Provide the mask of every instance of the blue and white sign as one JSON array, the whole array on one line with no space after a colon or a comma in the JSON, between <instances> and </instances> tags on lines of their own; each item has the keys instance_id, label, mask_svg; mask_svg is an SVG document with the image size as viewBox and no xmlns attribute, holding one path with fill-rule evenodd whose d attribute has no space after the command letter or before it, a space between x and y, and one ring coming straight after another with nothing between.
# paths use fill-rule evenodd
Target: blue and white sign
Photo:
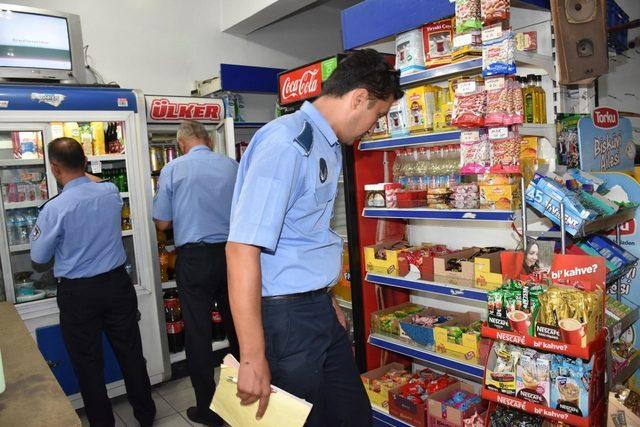
<instances>
[{"instance_id":1,"label":"blue and white sign","mask_svg":"<svg viewBox=\"0 0 640 427\"><path fill-rule=\"evenodd\" d=\"M591 172L624 171L633 171L636 148L633 141L632 124L628 118L620 118L616 110L606 107L600 107L595 109L591 117L582 117L578 123L578 131L580 162L580 169Z\"/></svg>"}]
</instances>

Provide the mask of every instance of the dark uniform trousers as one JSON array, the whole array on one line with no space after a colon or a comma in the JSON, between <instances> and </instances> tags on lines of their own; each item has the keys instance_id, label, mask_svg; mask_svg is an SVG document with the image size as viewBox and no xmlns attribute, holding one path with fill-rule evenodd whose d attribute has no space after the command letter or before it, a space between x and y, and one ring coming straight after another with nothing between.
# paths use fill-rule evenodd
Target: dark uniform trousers
<instances>
[{"instance_id":1,"label":"dark uniform trousers","mask_svg":"<svg viewBox=\"0 0 640 427\"><path fill-rule=\"evenodd\" d=\"M142 350L142 342L138 324L137 298L131 279L122 266L109 272L88 278L76 279L62 279L57 291L57 300L60 311L60 322L63 338L79 383L87 416L91 426L113 426L115 421L105 385L103 360L102 335L103 330L112 347L122 371L129 401L133 408L135 416L142 426L152 425L157 410L151 396L151 387Z\"/></svg>"},{"instance_id":2,"label":"dark uniform trousers","mask_svg":"<svg viewBox=\"0 0 640 427\"><path fill-rule=\"evenodd\" d=\"M372 425L372 410L353 357L352 345L346 331L338 321L330 295L325 292L315 292L302 295L293 299L262 298L262 314L267 360L269 364L272 384L314 404L305 426L312 427L363 427Z\"/></svg>"},{"instance_id":3,"label":"dark uniform trousers","mask_svg":"<svg viewBox=\"0 0 640 427\"><path fill-rule=\"evenodd\" d=\"M225 248L226 242L220 243L196 243L183 245L177 248L176 270L176 279L185 327L185 348L188 371L195 393L198 412L203 415L208 413L215 389L214 372L214 358L212 348L212 319L211 315L214 298L218 301L218 306L224 321L225 331L230 343L230 351L238 358L238 346L228 302L227 279Z\"/></svg>"}]
</instances>

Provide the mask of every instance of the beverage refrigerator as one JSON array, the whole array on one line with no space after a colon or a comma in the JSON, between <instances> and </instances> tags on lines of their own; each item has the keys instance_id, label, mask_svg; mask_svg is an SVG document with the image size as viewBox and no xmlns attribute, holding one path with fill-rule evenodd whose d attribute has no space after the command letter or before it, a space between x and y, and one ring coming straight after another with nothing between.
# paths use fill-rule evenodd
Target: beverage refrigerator
<instances>
[{"instance_id":1,"label":"beverage refrigerator","mask_svg":"<svg viewBox=\"0 0 640 427\"><path fill-rule=\"evenodd\" d=\"M355 360L361 372L365 369L365 353L364 320L362 305L362 273L359 247L358 215L356 204L356 190L354 168L354 147L341 144L343 161L342 169L335 198L330 228L343 238L342 270L336 282L332 285L332 291L347 319L347 326L353 345ZM313 101L321 92L323 82L328 78L344 55L338 54L300 67L282 72L278 75L279 104L283 114L292 113L299 109L304 101Z\"/></svg>"},{"instance_id":2,"label":"beverage refrigerator","mask_svg":"<svg viewBox=\"0 0 640 427\"><path fill-rule=\"evenodd\" d=\"M154 95L145 95L148 149L148 157L144 160L149 169L146 179L150 184L154 196L157 189L160 172L166 163L181 155L176 136L181 120L193 120L203 124L211 137L213 151L236 159L236 150L234 136L234 123L232 118L225 116L225 107L223 101L217 98L185 97ZM176 284L174 272L175 258L175 249L172 232L155 230L152 236L153 245L158 255L159 276L155 286L155 292L162 296L165 315L161 322L166 328L168 343L166 356L171 364L185 360L183 325L179 300L179 291ZM222 319L214 303L212 307L212 322L214 329L212 340L213 351L220 351L230 347L224 333L220 333Z\"/></svg>"},{"instance_id":3,"label":"beverage refrigerator","mask_svg":"<svg viewBox=\"0 0 640 427\"><path fill-rule=\"evenodd\" d=\"M0 265L3 284L0 288L3 299L12 302L75 408L82 406L79 387L61 336L56 298L57 282L51 271L38 273L32 271L28 236L37 216L38 207L59 192L46 155L47 143L59 136L73 137L82 144L88 159L87 171L116 183L124 201L122 224L122 237L127 256L126 268L132 278L138 298L139 322L148 372L152 384L166 380L170 373L161 294L157 285L159 281L158 256L153 223L151 219L152 197L144 98L140 91L113 88L16 85L0 85L0 182L3 197L0 203ZM121 372L108 343L103 337L105 377L110 397L125 393Z\"/></svg>"}]
</instances>

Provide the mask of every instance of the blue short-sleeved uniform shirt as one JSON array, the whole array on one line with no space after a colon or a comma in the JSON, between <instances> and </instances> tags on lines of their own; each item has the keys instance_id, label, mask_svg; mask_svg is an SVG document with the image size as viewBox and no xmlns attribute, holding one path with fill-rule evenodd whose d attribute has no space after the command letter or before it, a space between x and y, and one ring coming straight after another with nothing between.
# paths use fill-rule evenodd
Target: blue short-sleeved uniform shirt
<instances>
[{"instance_id":1,"label":"blue short-sleeved uniform shirt","mask_svg":"<svg viewBox=\"0 0 640 427\"><path fill-rule=\"evenodd\" d=\"M161 171L158 190L154 200L153 217L158 220L173 221L174 238L176 246L181 246L187 243L218 243L226 241L229 233L229 219L234 186L238 168L237 162L229 157L212 152L206 145L194 146L187 154L168 163Z\"/></svg>"},{"instance_id":2,"label":"blue short-sleeved uniform shirt","mask_svg":"<svg viewBox=\"0 0 640 427\"><path fill-rule=\"evenodd\" d=\"M306 101L298 112L273 120L256 133L241 160L233 200L229 241L261 247L262 296L272 296L306 292L329 286L336 282L341 268L342 239L329 228L342 164L341 146L335 134L325 119L313 105Z\"/></svg>"},{"instance_id":3,"label":"blue short-sleeved uniform shirt","mask_svg":"<svg viewBox=\"0 0 640 427\"><path fill-rule=\"evenodd\" d=\"M86 278L110 271L124 264L126 260L126 256L122 240L121 222L122 200L116 186L108 182L96 183L84 176L75 179L67 183L60 194L50 200L43 206L30 236L31 250L31 259L37 264L45 264L55 257L54 272L55 277L73 278Z\"/></svg>"}]
</instances>

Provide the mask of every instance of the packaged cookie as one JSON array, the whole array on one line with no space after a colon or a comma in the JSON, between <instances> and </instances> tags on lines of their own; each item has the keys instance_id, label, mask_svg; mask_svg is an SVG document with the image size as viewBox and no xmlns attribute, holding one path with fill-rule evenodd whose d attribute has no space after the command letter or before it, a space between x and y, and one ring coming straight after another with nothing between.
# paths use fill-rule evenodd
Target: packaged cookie
<instances>
[{"instance_id":1,"label":"packaged cookie","mask_svg":"<svg viewBox=\"0 0 640 427\"><path fill-rule=\"evenodd\" d=\"M481 9L480 0L456 0L455 5L455 13L456 33L463 33L469 30L481 29L482 25L481 18Z\"/></svg>"},{"instance_id":2,"label":"packaged cookie","mask_svg":"<svg viewBox=\"0 0 640 427\"><path fill-rule=\"evenodd\" d=\"M481 0L481 14L482 24L486 26L498 22L507 21L510 16L510 0Z\"/></svg>"},{"instance_id":3,"label":"packaged cookie","mask_svg":"<svg viewBox=\"0 0 640 427\"><path fill-rule=\"evenodd\" d=\"M486 110L484 84L481 79L473 78L461 78L456 80L454 84L455 90L455 94L452 124L462 128L474 128L484 126L484 116Z\"/></svg>"},{"instance_id":4,"label":"packaged cookie","mask_svg":"<svg viewBox=\"0 0 640 427\"><path fill-rule=\"evenodd\" d=\"M490 163L490 147L486 132L482 129L476 129L461 132L460 148L461 152L460 157L460 174L481 174L488 172Z\"/></svg>"},{"instance_id":5,"label":"packaged cookie","mask_svg":"<svg viewBox=\"0 0 640 427\"><path fill-rule=\"evenodd\" d=\"M516 70L515 59L515 47L513 35L511 30L501 31L499 38L486 37L483 33L483 76L506 75L515 74Z\"/></svg>"}]
</instances>

